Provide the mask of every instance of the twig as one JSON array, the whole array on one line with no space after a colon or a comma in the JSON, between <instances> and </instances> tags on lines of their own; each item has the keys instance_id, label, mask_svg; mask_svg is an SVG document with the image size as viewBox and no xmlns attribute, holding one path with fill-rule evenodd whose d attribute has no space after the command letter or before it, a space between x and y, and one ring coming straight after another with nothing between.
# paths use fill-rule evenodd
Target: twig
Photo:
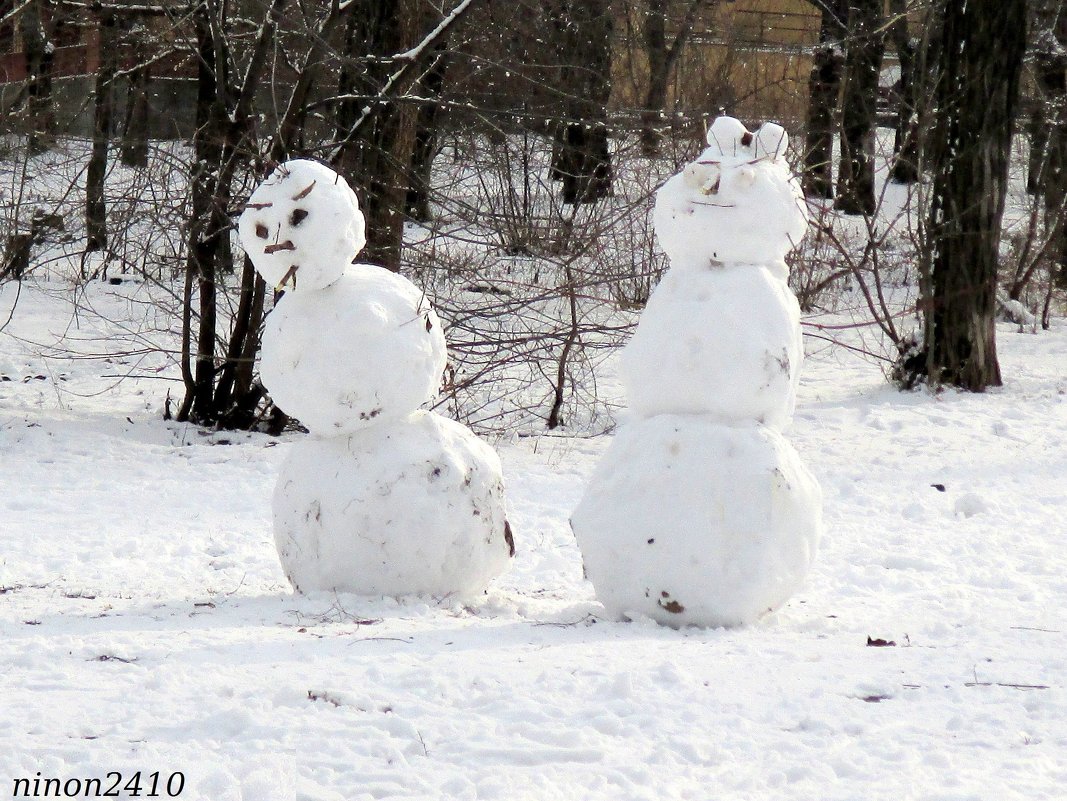
<instances>
[{"instance_id":1,"label":"twig","mask_svg":"<svg viewBox=\"0 0 1067 801\"><path fill-rule=\"evenodd\" d=\"M559 622L545 621L535 622L531 625L538 627L546 626L563 628L568 627L574 627L587 621L591 621L595 622L598 618L591 613L589 613L575 621L567 622Z\"/></svg>"},{"instance_id":2,"label":"twig","mask_svg":"<svg viewBox=\"0 0 1067 801\"><path fill-rule=\"evenodd\" d=\"M308 690L307 693L308 699L312 701L324 701L336 707L340 707L342 703L325 692L319 692Z\"/></svg>"},{"instance_id":3,"label":"twig","mask_svg":"<svg viewBox=\"0 0 1067 801\"><path fill-rule=\"evenodd\" d=\"M126 658L108 654L103 654L87 661L112 662L118 662L126 664L132 664L138 661L136 657L132 658Z\"/></svg>"},{"instance_id":4,"label":"twig","mask_svg":"<svg viewBox=\"0 0 1067 801\"><path fill-rule=\"evenodd\" d=\"M1015 683L987 682L976 681L964 683L966 687L988 687L992 686L1026 690L1046 690L1051 688L1045 685L1019 684Z\"/></svg>"}]
</instances>

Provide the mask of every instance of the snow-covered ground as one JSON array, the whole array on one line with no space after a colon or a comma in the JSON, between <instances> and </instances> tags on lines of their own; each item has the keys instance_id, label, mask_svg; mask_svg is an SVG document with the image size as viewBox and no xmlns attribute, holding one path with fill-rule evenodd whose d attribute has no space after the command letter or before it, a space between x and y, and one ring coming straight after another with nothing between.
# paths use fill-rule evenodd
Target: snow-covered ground
<instances>
[{"instance_id":1,"label":"snow-covered ground","mask_svg":"<svg viewBox=\"0 0 1067 801\"><path fill-rule=\"evenodd\" d=\"M541 436L501 443L518 550L514 566L476 606L289 593L273 546L269 506L276 470L293 441L230 433L209 434L160 419L166 387L181 396L165 357L135 348L109 362L40 357L41 348L63 335L87 351L97 336L117 334L89 316L71 317L68 289L27 284L0 343L0 797L8 797L18 778L107 779L142 771L142 798L151 773L184 773L182 798L209 801L361 801L365 799L506 799L510 801L993 799L1062 799L1067 781L1067 522L1067 324L1036 335L1001 326L999 344L1007 386L984 395L899 393L887 387L877 365L812 340L790 439L824 487L827 530L808 582L781 612L738 630L682 630L602 621L566 520L608 439ZM119 319L151 314L138 285L93 283L81 298ZM17 286L0 289L0 324L7 319Z\"/></svg>"}]
</instances>

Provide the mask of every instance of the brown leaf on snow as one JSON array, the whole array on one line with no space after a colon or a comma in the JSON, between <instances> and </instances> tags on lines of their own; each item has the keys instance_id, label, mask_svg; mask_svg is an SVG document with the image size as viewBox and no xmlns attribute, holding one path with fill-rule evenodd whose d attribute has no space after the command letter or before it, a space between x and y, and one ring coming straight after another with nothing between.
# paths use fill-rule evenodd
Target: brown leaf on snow
<instances>
[{"instance_id":1,"label":"brown leaf on snow","mask_svg":"<svg viewBox=\"0 0 1067 801\"><path fill-rule=\"evenodd\" d=\"M866 645L869 647L889 647L896 646L896 642L894 641L877 638L872 638L868 636Z\"/></svg>"}]
</instances>

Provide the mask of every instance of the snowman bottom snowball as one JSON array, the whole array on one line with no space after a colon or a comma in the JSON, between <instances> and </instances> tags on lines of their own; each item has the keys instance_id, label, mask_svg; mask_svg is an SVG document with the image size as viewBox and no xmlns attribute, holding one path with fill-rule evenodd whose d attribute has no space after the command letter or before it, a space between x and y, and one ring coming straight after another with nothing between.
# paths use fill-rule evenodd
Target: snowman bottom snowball
<instances>
[{"instance_id":1,"label":"snowman bottom snowball","mask_svg":"<svg viewBox=\"0 0 1067 801\"><path fill-rule=\"evenodd\" d=\"M815 555L821 529L821 489L787 441L774 430L760 425L729 427L698 416L663 415L635 422L621 429L602 459L570 522L584 558L585 571L608 614L618 620L646 616L668 626L722 627L744 625L781 606L800 586Z\"/></svg>"},{"instance_id":2,"label":"snowman bottom snowball","mask_svg":"<svg viewBox=\"0 0 1067 801\"><path fill-rule=\"evenodd\" d=\"M407 418L378 424L350 436L297 442L281 468L273 500L275 538L284 572L298 592L335 591L372 595L421 595L467 597L483 592L491 579L506 570L514 549L505 509L501 464L495 452L460 424L429 412L417 412Z\"/></svg>"}]
</instances>

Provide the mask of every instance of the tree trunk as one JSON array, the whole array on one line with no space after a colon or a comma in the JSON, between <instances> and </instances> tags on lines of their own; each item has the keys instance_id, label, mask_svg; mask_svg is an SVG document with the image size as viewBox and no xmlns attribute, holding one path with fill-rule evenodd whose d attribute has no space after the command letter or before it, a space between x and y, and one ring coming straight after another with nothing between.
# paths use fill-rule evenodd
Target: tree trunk
<instances>
[{"instance_id":1,"label":"tree trunk","mask_svg":"<svg viewBox=\"0 0 1067 801\"><path fill-rule=\"evenodd\" d=\"M641 114L641 127L640 140L642 155L651 158L659 156L670 77L691 32L696 13L705 4L706 0L689 0L685 13L673 42L668 46L666 35L667 17L669 0L646 0L643 10L644 16L643 35L649 70L649 84Z\"/></svg>"},{"instance_id":2,"label":"tree trunk","mask_svg":"<svg viewBox=\"0 0 1067 801\"><path fill-rule=\"evenodd\" d=\"M426 222L430 220L429 200L432 177L433 158L437 150L438 130L442 114L439 100L443 93L448 57L448 43L446 39L435 45L436 54L433 64L419 84L422 94L430 100L420 105L417 121L411 172L411 180L406 199L406 213L415 221Z\"/></svg>"},{"instance_id":3,"label":"tree trunk","mask_svg":"<svg viewBox=\"0 0 1067 801\"><path fill-rule=\"evenodd\" d=\"M384 106L361 132L358 141L347 144L341 155L341 168L364 190L361 204L367 225L367 243L363 258L394 271L400 270L403 241L404 210L411 181L411 167L415 146L419 109L417 105L392 102ZM390 57L413 46L429 18L425 7L417 0L362 0L364 7L355 9L347 27L344 50L346 63L340 77L340 93L376 97L400 65ZM365 102L349 100L340 104L338 111L338 140L344 139Z\"/></svg>"},{"instance_id":4,"label":"tree trunk","mask_svg":"<svg viewBox=\"0 0 1067 801\"><path fill-rule=\"evenodd\" d=\"M193 142L195 162L191 178L191 208L186 269L191 282L197 289L198 327L193 371L186 375L186 397L176 419L206 424L215 422L217 416L214 403L217 302L216 276L228 266L222 262L228 249L223 247L222 238L229 236L229 219L226 213L229 187L222 174L226 153L226 115L222 93L229 88L224 44L214 37L214 7L205 2L194 8L193 20L197 38L198 67L196 111L196 130ZM192 339L191 329L182 331L186 340Z\"/></svg>"},{"instance_id":5,"label":"tree trunk","mask_svg":"<svg viewBox=\"0 0 1067 801\"><path fill-rule=\"evenodd\" d=\"M936 94L937 121L933 149L934 180L929 228L932 253L927 297L922 300L925 327L926 375L932 385L948 384L975 392L1002 383L995 345L995 306L999 244L1008 177L1012 130L1025 44L1025 0L949 0L945 5Z\"/></svg>"},{"instance_id":6,"label":"tree trunk","mask_svg":"<svg viewBox=\"0 0 1067 801\"><path fill-rule=\"evenodd\" d=\"M121 161L125 166L144 167L148 165L149 141L149 106L150 66L137 67L129 77L129 95L124 120L121 147Z\"/></svg>"},{"instance_id":7,"label":"tree trunk","mask_svg":"<svg viewBox=\"0 0 1067 801\"><path fill-rule=\"evenodd\" d=\"M95 80L93 137L91 153L86 173L86 251L101 251L107 248L107 213L105 195L105 181L108 164L108 151L111 134L113 111L113 84L117 66L117 20L112 14L100 13L98 26L100 60Z\"/></svg>"},{"instance_id":8,"label":"tree trunk","mask_svg":"<svg viewBox=\"0 0 1067 801\"><path fill-rule=\"evenodd\" d=\"M834 207L848 214L872 215L875 210L874 156L875 146L878 86L884 47L882 28L882 0L850 0L848 15L849 42L845 58L841 148L838 183L838 196Z\"/></svg>"},{"instance_id":9,"label":"tree trunk","mask_svg":"<svg viewBox=\"0 0 1067 801\"><path fill-rule=\"evenodd\" d=\"M897 103L897 118L894 142L894 159L890 174L891 180L898 183L915 183L918 179L918 139L919 133L917 101L918 76L916 72L916 46L910 35L907 14L907 0L890 0L890 19L889 32L898 56L900 71L900 81L896 99Z\"/></svg>"},{"instance_id":10,"label":"tree trunk","mask_svg":"<svg viewBox=\"0 0 1067 801\"><path fill-rule=\"evenodd\" d=\"M40 0L31 0L24 9L21 20L21 29L25 45L27 81L27 107L29 118L29 152L36 155L52 148L55 143L55 117L52 90L52 78L54 55L54 45L50 42L43 21Z\"/></svg>"},{"instance_id":11,"label":"tree trunk","mask_svg":"<svg viewBox=\"0 0 1067 801\"><path fill-rule=\"evenodd\" d=\"M198 57L196 124L193 146L195 160L190 179L191 210L189 219L182 335L182 371L186 394L176 419L207 425L231 425L234 420L250 424L253 416L244 413L249 401L253 408L263 392L252 384L250 373L258 347L258 330L262 315L262 284L247 265L242 277L242 296L226 353L217 356L218 293L221 277L234 272L230 236L233 225L229 212L234 174L246 157L239 154L260 152L253 135L253 100L262 80L267 56L274 43L285 0L272 0L244 62L243 80L234 81L228 71L234 62L230 40L216 38L216 31L227 31L226 4L203 0L192 11ZM194 287L197 312L196 353L192 354Z\"/></svg>"},{"instance_id":12,"label":"tree trunk","mask_svg":"<svg viewBox=\"0 0 1067 801\"><path fill-rule=\"evenodd\" d=\"M846 11L843 0L826 0L822 7L819 42L813 53L812 66L808 82L809 94L807 116L807 133L805 143L805 166L802 182L806 196L830 199L834 197L832 163L834 132L843 63L843 41L846 31L845 23Z\"/></svg>"},{"instance_id":13,"label":"tree trunk","mask_svg":"<svg viewBox=\"0 0 1067 801\"><path fill-rule=\"evenodd\" d=\"M1053 148L1052 138L1057 99L1063 96L1062 84L1064 79L1064 57L1062 52L1063 42L1058 35L1058 20L1062 15L1061 3L1056 0L1034 0L1031 7L1032 36L1033 42L1032 55L1035 90L1028 126L1030 142L1027 177L1027 192L1036 196L1044 195L1047 179L1048 160Z\"/></svg>"},{"instance_id":14,"label":"tree trunk","mask_svg":"<svg viewBox=\"0 0 1067 801\"><path fill-rule=\"evenodd\" d=\"M221 427L232 429L248 429L254 424L257 405L266 392L256 384L254 371L255 359L260 347L260 328L264 318L266 286L262 278L257 275L250 259L246 255L243 266L240 299L229 343L225 362L220 372L213 404L219 415L218 422Z\"/></svg>"},{"instance_id":15,"label":"tree trunk","mask_svg":"<svg viewBox=\"0 0 1067 801\"><path fill-rule=\"evenodd\" d=\"M661 134L659 128L662 124L668 84L668 51L666 37L666 0L646 0L644 6L643 35L649 72L648 85L644 106L641 112L641 127L640 140L642 155L651 158L659 155Z\"/></svg>"},{"instance_id":16,"label":"tree trunk","mask_svg":"<svg viewBox=\"0 0 1067 801\"><path fill-rule=\"evenodd\" d=\"M26 233L15 233L7 235L5 247L0 262L0 281L8 279L21 280L30 268L32 249L34 243L32 234Z\"/></svg>"},{"instance_id":17,"label":"tree trunk","mask_svg":"<svg viewBox=\"0 0 1067 801\"><path fill-rule=\"evenodd\" d=\"M1048 111L1042 98L1038 97L1033 104L1028 122L1029 140L1030 145L1027 166L1027 193L1037 196L1043 194L1044 174L1049 154L1050 130ZM1035 83L1041 88L1047 78L1039 62L1035 67Z\"/></svg>"},{"instance_id":18,"label":"tree trunk","mask_svg":"<svg viewBox=\"0 0 1067 801\"><path fill-rule=\"evenodd\" d=\"M565 113L557 128L553 176L562 182L562 197L565 204L593 203L612 194L613 173L610 156L607 105L611 91L611 67L613 18L608 0L558 0L553 13L556 31L560 86L566 96L563 102Z\"/></svg>"},{"instance_id":19,"label":"tree trunk","mask_svg":"<svg viewBox=\"0 0 1067 801\"><path fill-rule=\"evenodd\" d=\"M1038 0L1033 6L1034 42L1032 56L1035 91L1029 123L1030 143L1027 180L1027 191L1036 196L1047 196L1047 190L1058 183L1053 175L1055 154L1061 133L1058 123L1062 108L1067 101L1067 12L1057 0Z\"/></svg>"},{"instance_id":20,"label":"tree trunk","mask_svg":"<svg viewBox=\"0 0 1067 801\"><path fill-rule=\"evenodd\" d=\"M1067 10L1062 3L1046 0L1038 6L1040 12L1034 22L1041 26L1037 32L1038 47L1034 58L1039 90L1035 105L1042 106L1047 121L1044 145L1045 155L1034 194L1044 196L1046 215L1046 230L1050 233L1049 253L1054 265L1050 272L1052 280L1060 287L1067 286Z\"/></svg>"}]
</instances>

